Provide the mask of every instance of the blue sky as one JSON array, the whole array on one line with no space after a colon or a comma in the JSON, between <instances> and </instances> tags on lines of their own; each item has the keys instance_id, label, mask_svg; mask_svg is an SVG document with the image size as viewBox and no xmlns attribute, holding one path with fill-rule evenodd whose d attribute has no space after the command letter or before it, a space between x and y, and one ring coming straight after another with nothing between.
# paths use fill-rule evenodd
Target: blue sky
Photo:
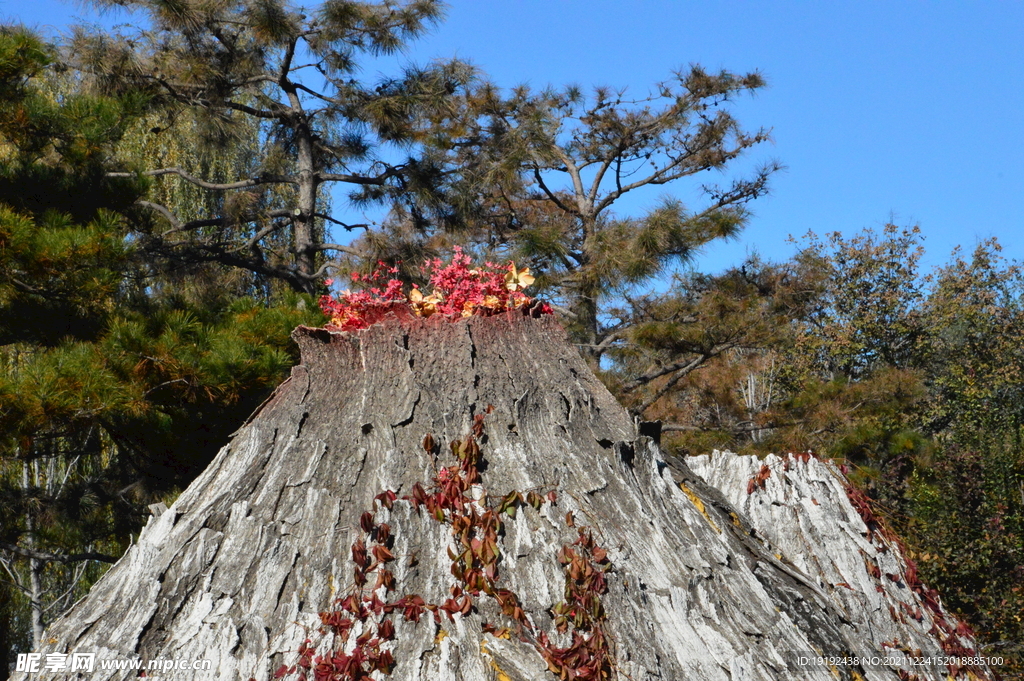
<instances>
[{"instance_id":1,"label":"blue sky","mask_svg":"<svg viewBox=\"0 0 1024 681\"><path fill-rule=\"evenodd\" d=\"M751 204L755 215L739 241L708 248L696 264L700 269L715 270L737 263L752 249L773 260L788 257L794 250L787 236L838 231L851 236L866 227L877 228L892 218L897 224L919 224L926 238L928 266L944 262L956 244L969 249L982 238L998 237L1008 257L1024 259L1024 48L1024 2L926 2L919 0L844 3L718 0L701 2L686 0L454 0L445 22L411 48L405 58L419 63L434 57L458 56L478 64L498 85L608 85L641 95L677 68L696 62L711 70L762 71L770 87L737 103L733 111L746 128L772 127L774 143L754 150L736 172L773 158L788 167L774 179L772 195ZM83 6L52 0L0 0L0 16L59 31L75 17L92 18ZM694 187L680 182L620 205L620 213L639 212L666 192L690 200Z\"/></svg>"}]
</instances>

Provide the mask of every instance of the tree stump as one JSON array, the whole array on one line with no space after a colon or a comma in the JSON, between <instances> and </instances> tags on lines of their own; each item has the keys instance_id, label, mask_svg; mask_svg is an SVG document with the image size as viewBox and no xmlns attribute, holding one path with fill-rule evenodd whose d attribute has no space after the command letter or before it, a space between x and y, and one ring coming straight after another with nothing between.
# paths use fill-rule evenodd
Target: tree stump
<instances>
[{"instance_id":1,"label":"tree stump","mask_svg":"<svg viewBox=\"0 0 1024 681\"><path fill-rule=\"evenodd\" d=\"M135 545L73 609L48 629L46 653L96 652L103 659L212 661L212 671L175 670L147 675L173 679L361 678L349 661L355 650L374 650L392 679L523 681L548 678L693 679L769 679L900 678L883 666L825 666L802 663L799 658L885 655L885 651L819 583L771 552L727 499L680 461L667 463L657 444L657 428L635 424L585 365L554 317L533 318L518 311L456 322L393 316L357 334L303 328L295 330L303 361L171 508L152 518ZM452 570L463 547L450 512L430 513L421 501L456 470L458 447L475 428L480 480L466 491L464 513L478 518L489 508L500 521L494 579L479 577L475 590ZM587 598L594 611L580 620L568 595L584 574L602 576ZM136 678L138 670L100 670L98 663L88 680ZM386 567L391 584L357 586L356 573L379 577ZM852 550L846 543L824 544L819 551ZM918 673L927 678L946 678L932 667ZM48 678L79 678L77 671L48 674ZM596 620L607 640L593 643ZM352 613L366 603L365 619ZM363 630L377 640L357 640Z\"/></svg>"}]
</instances>

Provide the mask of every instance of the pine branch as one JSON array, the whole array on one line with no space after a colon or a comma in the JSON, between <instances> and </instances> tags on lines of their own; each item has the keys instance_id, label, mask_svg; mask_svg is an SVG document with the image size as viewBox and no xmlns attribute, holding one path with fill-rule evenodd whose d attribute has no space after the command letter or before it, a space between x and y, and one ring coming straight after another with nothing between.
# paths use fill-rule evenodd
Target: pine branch
<instances>
[{"instance_id":1,"label":"pine branch","mask_svg":"<svg viewBox=\"0 0 1024 681\"><path fill-rule=\"evenodd\" d=\"M266 184L298 184L298 179L282 175L264 175L231 183L211 183L195 177L178 167L169 167L142 172L141 175L153 177L167 175L176 175L192 184L205 189L221 191L249 188ZM135 177L135 173L119 172L107 172L106 177L119 177L126 178Z\"/></svg>"},{"instance_id":2,"label":"pine branch","mask_svg":"<svg viewBox=\"0 0 1024 681\"><path fill-rule=\"evenodd\" d=\"M356 229L370 229L371 225L367 223L360 223L352 224L343 222L323 213L315 213L314 216L342 227L348 231Z\"/></svg>"},{"instance_id":3,"label":"pine branch","mask_svg":"<svg viewBox=\"0 0 1024 681\"><path fill-rule=\"evenodd\" d=\"M160 234L160 238L179 232L190 231L206 227L221 226L228 224L243 224L273 218L290 217L294 216L294 209L276 209L259 213L254 213L234 218L230 217L210 218L183 222L166 207L160 204L143 200L137 200L136 205L153 210L161 215L170 223L172 228ZM262 238L268 234L280 228L279 226L267 231L261 232L258 238Z\"/></svg>"},{"instance_id":4,"label":"pine branch","mask_svg":"<svg viewBox=\"0 0 1024 681\"><path fill-rule=\"evenodd\" d=\"M294 87L305 92L318 99L329 104L333 104L335 105L340 104L338 100L321 93L310 88L301 83L294 83Z\"/></svg>"},{"instance_id":5,"label":"pine branch","mask_svg":"<svg viewBox=\"0 0 1024 681\"><path fill-rule=\"evenodd\" d=\"M704 364L710 358L705 355L700 355L679 369L650 397L638 406L631 410L635 415L641 416L651 406L667 393L683 378Z\"/></svg>"},{"instance_id":6,"label":"pine branch","mask_svg":"<svg viewBox=\"0 0 1024 681\"><path fill-rule=\"evenodd\" d=\"M549 199L560 209L566 213L574 216L581 217L581 214L578 209L572 209L566 206L554 192L548 188L541 175L539 167L535 164L532 170L536 181L538 185Z\"/></svg>"},{"instance_id":7,"label":"pine branch","mask_svg":"<svg viewBox=\"0 0 1024 681\"><path fill-rule=\"evenodd\" d=\"M718 355L738 345L731 342L717 345L692 360L683 360L662 366L653 368L624 385L623 392L628 393L661 377L683 369L687 369L687 373L691 372L707 360Z\"/></svg>"},{"instance_id":8,"label":"pine branch","mask_svg":"<svg viewBox=\"0 0 1024 681\"><path fill-rule=\"evenodd\" d=\"M392 177L398 176L400 172L400 168L390 167L380 175L372 177L368 176L347 174L329 173L324 172L316 173L316 178L322 182L343 182L352 184L382 186L384 185L386 180Z\"/></svg>"},{"instance_id":9,"label":"pine branch","mask_svg":"<svg viewBox=\"0 0 1024 681\"><path fill-rule=\"evenodd\" d=\"M320 244L314 247L314 250L319 251L328 251L326 250L340 251L355 257L362 257L365 255L357 250L347 246L338 244L326 244ZM316 279L318 275L312 275L312 278Z\"/></svg>"},{"instance_id":10,"label":"pine branch","mask_svg":"<svg viewBox=\"0 0 1024 681\"><path fill-rule=\"evenodd\" d=\"M280 114L275 112L258 109L239 103L231 101L225 101L224 105L233 110L239 111L256 117L266 119L279 120L283 117L283 113Z\"/></svg>"}]
</instances>

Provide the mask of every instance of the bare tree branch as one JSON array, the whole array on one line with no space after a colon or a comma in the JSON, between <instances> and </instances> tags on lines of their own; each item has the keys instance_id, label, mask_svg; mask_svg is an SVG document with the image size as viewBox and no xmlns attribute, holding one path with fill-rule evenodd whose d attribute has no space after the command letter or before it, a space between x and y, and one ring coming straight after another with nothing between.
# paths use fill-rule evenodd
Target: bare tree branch
<instances>
[{"instance_id":1,"label":"bare tree branch","mask_svg":"<svg viewBox=\"0 0 1024 681\"><path fill-rule=\"evenodd\" d=\"M348 246L336 244L328 244L320 244L315 247L317 251L324 251L329 250L340 251L356 257L364 257L363 253ZM314 279L318 275L313 275Z\"/></svg>"},{"instance_id":2,"label":"bare tree branch","mask_svg":"<svg viewBox=\"0 0 1024 681\"><path fill-rule=\"evenodd\" d=\"M222 191L248 188L268 184L298 184L298 179L287 176L270 174L230 183L211 183L195 177L178 167L169 167L154 170L144 171L142 175L151 177L167 175L176 175L192 184L205 189ZM108 172L107 177L135 177L134 173L120 172Z\"/></svg>"},{"instance_id":3,"label":"bare tree branch","mask_svg":"<svg viewBox=\"0 0 1024 681\"><path fill-rule=\"evenodd\" d=\"M623 392L628 393L660 377L686 368L688 373L704 362L737 345L731 342L717 345L703 353L699 354L697 358L688 360L686 359L666 365L655 367L623 385Z\"/></svg>"},{"instance_id":4,"label":"bare tree branch","mask_svg":"<svg viewBox=\"0 0 1024 681\"><path fill-rule=\"evenodd\" d=\"M651 396L639 405L631 410L635 415L642 415L652 405L671 390L683 378L708 361L709 357L705 355L700 355L679 369Z\"/></svg>"},{"instance_id":5,"label":"bare tree branch","mask_svg":"<svg viewBox=\"0 0 1024 681\"><path fill-rule=\"evenodd\" d=\"M0 542L0 548L31 559L65 563L69 563L87 560L93 560L110 563L116 563L119 558L96 552L91 552L68 554L58 554L34 549L30 549L6 542Z\"/></svg>"}]
</instances>

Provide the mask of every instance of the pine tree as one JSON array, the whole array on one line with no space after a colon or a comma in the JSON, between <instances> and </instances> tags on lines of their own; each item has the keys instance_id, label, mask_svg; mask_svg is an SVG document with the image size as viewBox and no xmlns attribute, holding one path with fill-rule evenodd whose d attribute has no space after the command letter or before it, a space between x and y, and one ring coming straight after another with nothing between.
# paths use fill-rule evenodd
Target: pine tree
<instances>
[{"instance_id":1,"label":"pine tree","mask_svg":"<svg viewBox=\"0 0 1024 681\"><path fill-rule=\"evenodd\" d=\"M738 95L757 91L766 85L760 74L710 73L695 65L654 86L650 94L633 98L624 90L597 87L589 97L577 86L535 92L524 86L515 88L507 96L491 84L478 85L464 100L465 111L456 122L439 127L431 143L454 169L446 184L451 200L440 207L449 213L435 216L436 222L479 242L484 249L508 254L530 265L539 276L537 285L556 301L582 349L595 367L615 345L629 342L635 313L624 294L641 290L676 267L690 263L701 247L714 240L735 237L750 216L745 204L768 192L768 180L779 164L772 162L722 188L706 182L702 188L706 203L693 208L670 196L638 218L615 215L616 202L633 192L693 180L723 169L748 150L769 140L769 131L744 132L727 106Z\"/></svg>"},{"instance_id":2,"label":"pine tree","mask_svg":"<svg viewBox=\"0 0 1024 681\"><path fill-rule=\"evenodd\" d=\"M81 29L69 47L73 61L96 89L118 92L146 92L163 113L164 122L151 128L154 136L187 121L198 126L200 144L220 150L241 130L248 131L256 121L262 149L244 176L218 180L181 166L126 168L115 176L141 175L183 182L223 196L219 215L180 215L153 200L142 204L162 219L145 240L146 248L184 261L221 263L285 281L297 292L317 293L326 270L324 252L347 252L347 246L329 243L329 229L355 230L369 226L327 214L326 187L338 183L356 188L350 197L357 205L406 200L422 191L429 194L441 169L408 152L423 136L423 120L444 116L452 96L474 76L472 67L457 61L407 69L399 76L368 84L354 75L372 56L394 53L441 17L440 4L433 1L364 3L333 0L309 15L280 0L241 0L212 4L195 0L168 4L151 0L96 2L140 12L147 27L132 34L90 34Z\"/></svg>"},{"instance_id":3,"label":"pine tree","mask_svg":"<svg viewBox=\"0 0 1024 681\"><path fill-rule=\"evenodd\" d=\"M192 479L294 361L288 334L295 324L320 318L295 306L268 306L249 299L228 300L231 291L204 298L180 294L157 276L161 270L145 259L133 235L143 223L136 204L147 188L145 178L109 176L109 160L126 127L144 111L146 100L136 95L102 98L53 87L50 75L58 66L53 49L22 28L0 27L0 398L0 562L11 597L0 604L12 625L1 642L6 653L38 641L46 622L72 603L126 547L145 516L145 505L172 495Z\"/></svg>"}]
</instances>

